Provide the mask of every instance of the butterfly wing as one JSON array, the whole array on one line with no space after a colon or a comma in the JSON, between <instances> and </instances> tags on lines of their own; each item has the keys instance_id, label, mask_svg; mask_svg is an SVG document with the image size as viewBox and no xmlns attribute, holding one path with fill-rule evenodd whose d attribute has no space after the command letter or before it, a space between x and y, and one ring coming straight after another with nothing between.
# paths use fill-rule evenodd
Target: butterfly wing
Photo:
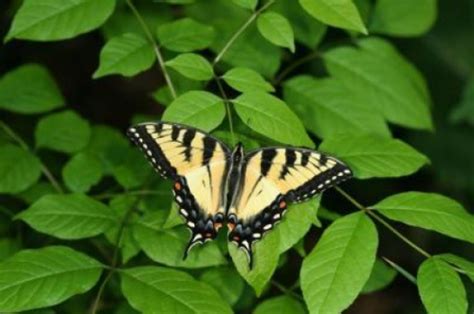
<instances>
[{"instance_id":1,"label":"butterfly wing","mask_svg":"<svg viewBox=\"0 0 474 314\"><path fill-rule=\"evenodd\" d=\"M271 230L284 214L288 203L303 201L351 177L353 173L345 164L335 158L313 150L296 148L265 148L249 153L245 158L239 190L229 209L228 215L232 230L229 235L229 239L245 250L251 259L251 246L253 242L259 240L265 232Z\"/></svg>"},{"instance_id":2,"label":"butterfly wing","mask_svg":"<svg viewBox=\"0 0 474 314\"><path fill-rule=\"evenodd\" d=\"M223 223L225 210L224 187L226 175L229 165L230 151L223 143L204 132L193 128L177 124L162 122L155 123L143 123L129 128L127 134L135 144L141 148L156 171L166 178L171 178L174 182L173 190L180 214L185 218L187 227L192 231L192 236L185 253L185 257L192 246L215 238L218 230Z\"/></svg>"}]
</instances>

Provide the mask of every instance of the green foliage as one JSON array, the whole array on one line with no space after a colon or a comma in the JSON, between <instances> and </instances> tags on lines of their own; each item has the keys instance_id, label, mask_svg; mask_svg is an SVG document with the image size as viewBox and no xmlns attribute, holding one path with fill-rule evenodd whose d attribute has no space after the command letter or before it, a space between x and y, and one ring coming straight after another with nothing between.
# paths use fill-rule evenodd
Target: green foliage
<instances>
[{"instance_id":1,"label":"green foliage","mask_svg":"<svg viewBox=\"0 0 474 314\"><path fill-rule=\"evenodd\" d=\"M294 53L295 49L294 40L294 36L293 31L289 22L285 17L275 12L268 12L260 15L257 20L257 25L258 29L263 36L269 41L274 44L278 46L287 47L290 51Z\"/></svg>"},{"instance_id":2,"label":"green foliage","mask_svg":"<svg viewBox=\"0 0 474 314\"><path fill-rule=\"evenodd\" d=\"M64 103L61 93L46 68L37 64L27 64L19 67L3 76L0 80L0 109L2 109L18 113L29 114L41 113L49 111L62 106Z\"/></svg>"},{"instance_id":3,"label":"green foliage","mask_svg":"<svg viewBox=\"0 0 474 314\"><path fill-rule=\"evenodd\" d=\"M19 214L17 217L26 222L36 230L63 239L78 239L95 236L105 231L118 221L112 210L102 203L81 194L71 194L69 195L45 195L35 202L26 210Z\"/></svg>"},{"instance_id":4,"label":"green foliage","mask_svg":"<svg viewBox=\"0 0 474 314\"><path fill-rule=\"evenodd\" d=\"M0 265L0 307L2 311L13 312L49 306L57 304L76 294L84 293L93 287L98 280L103 266L98 262L84 254L64 246L50 246L35 250L24 250L16 254Z\"/></svg>"},{"instance_id":5,"label":"green foliage","mask_svg":"<svg viewBox=\"0 0 474 314\"><path fill-rule=\"evenodd\" d=\"M35 133L36 147L48 148L57 151L67 153L74 153L84 149L89 141L91 131L89 123L73 111L68 110L60 113L54 113L40 119L36 128Z\"/></svg>"},{"instance_id":6,"label":"green foliage","mask_svg":"<svg viewBox=\"0 0 474 314\"><path fill-rule=\"evenodd\" d=\"M66 0L62 1L50 0L25 0L16 14L11 27L5 39L6 41L13 38L46 41L58 40L71 38L99 27L113 13L115 5L115 0L104 0L97 3L93 0Z\"/></svg>"},{"instance_id":7,"label":"green foliage","mask_svg":"<svg viewBox=\"0 0 474 314\"><path fill-rule=\"evenodd\" d=\"M196 80L200 80L205 81L210 80L213 76L213 71L212 67L208 61L203 57L199 55L191 53L186 53L179 55L173 59L168 61L165 63L168 67L172 68L184 76L191 79Z\"/></svg>"},{"instance_id":8,"label":"green foliage","mask_svg":"<svg viewBox=\"0 0 474 314\"><path fill-rule=\"evenodd\" d=\"M452 237L474 243L474 216L468 213L460 204L453 200L444 196L432 193L412 192L406 192L391 196L372 206L384 215L391 219L403 222L407 224L436 231Z\"/></svg>"},{"instance_id":9,"label":"green foliage","mask_svg":"<svg viewBox=\"0 0 474 314\"><path fill-rule=\"evenodd\" d=\"M473 193L470 144L474 113L472 69L464 70L456 46L469 54L468 40L450 43L446 52L433 35L414 44L375 36L408 37L421 36L430 30L439 12L436 1L348 0L166 0L160 1L26 0L6 10L11 23L1 48L0 111L0 313L36 310L46 313L234 313L339 313L345 311L361 293L368 301L373 293L406 280L417 286L420 296L418 303L406 310L419 312L422 304L429 313L466 313L474 275L472 248L474 241L474 217L468 209ZM342 202L332 193L301 204L291 204L281 222L253 245L254 263L250 270L247 256L221 232L215 241L194 247L183 261L190 235L173 200L170 182L162 180L153 172L140 151L130 145L123 131L129 124L158 119L193 126L211 133L230 146L241 141L247 151L261 147L290 145L314 148L333 155L352 168L356 179L336 189L348 202ZM416 279L411 273L418 259L405 268L405 256L391 256L391 239L379 239L375 221L427 258L419 265ZM412 62L427 58L417 53L429 44L430 53L448 60L458 78L447 77L430 91L422 73L432 75L440 66L437 58L420 71ZM436 232L457 240L430 241L430 233L422 234L424 250L391 225L391 221ZM439 99L440 90L459 89L459 77L465 80L464 95L450 110L442 109L443 103L455 104L458 100ZM78 62L80 76L69 69L70 59L61 60L75 49L85 49ZM416 188L443 191L462 200L463 204L436 193L403 191ZM365 208L362 196L382 201ZM462 163L451 160L453 149L462 157ZM456 252L433 255L425 251L448 252L455 243ZM437 142L434 150L417 137ZM10 43L15 39L41 42L32 44ZM414 174L422 168L421 175L413 178L394 179ZM102 102L114 102L103 114ZM72 39L94 29L96 33ZM451 38L459 31L445 30ZM67 39L66 43L40 43ZM435 179L439 172L446 180Z\"/></svg>"},{"instance_id":10,"label":"green foliage","mask_svg":"<svg viewBox=\"0 0 474 314\"><path fill-rule=\"evenodd\" d=\"M337 220L326 229L318 243L311 253L305 258L300 272L301 288L310 313L339 313L350 305L364 286L370 275L375 259L378 242L377 232L373 222L362 213L353 213Z\"/></svg>"},{"instance_id":11,"label":"green foliage","mask_svg":"<svg viewBox=\"0 0 474 314\"><path fill-rule=\"evenodd\" d=\"M408 0L391 1L389 0L378 0L375 6L372 20L369 29L371 32L375 32L398 36L417 36L422 34L429 30L435 21L437 12L436 0L420 0L415 2Z\"/></svg>"},{"instance_id":12,"label":"green foliage","mask_svg":"<svg viewBox=\"0 0 474 314\"><path fill-rule=\"evenodd\" d=\"M106 75L115 74L120 74L124 76L133 76L151 67L155 60L153 48L145 38L139 35L132 33L128 33L115 37L114 37L107 42L100 53L100 60L99 67L93 75L94 78L98 78Z\"/></svg>"},{"instance_id":13,"label":"green foliage","mask_svg":"<svg viewBox=\"0 0 474 314\"><path fill-rule=\"evenodd\" d=\"M37 182L41 174L41 164L37 157L21 148L16 146L8 144L0 147L0 193L10 193L12 194L22 192L32 185Z\"/></svg>"},{"instance_id":14,"label":"green foliage","mask_svg":"<svg viewBox=\"0 0 474 314\"><path fill-rule=\"evenodd\" d=\"M146 266L127 269L121 272L122 286L122 290L125 296L133 307L141 312L150 313L156 312L156 308L166 313L184 313L188 312L199 313L233 313L228 304L223 301L216 291L211 288L207 285L196 280L191 276L183 272L161 267Z\"/></svg>"},{"instance_id":15,"label":"green foliage","mask_svg":"<svg viewBox=\"0 0 474 314\"><path fill-rule=\"evenodd\" d=\"M419 291L422 301L429 313L444 313L448 314L453 313L466 313L468 308L465 289L459 276L446 262L438 258L430 258L422 263L418 271L417 278Z\"/></svg>"}]
</instances>

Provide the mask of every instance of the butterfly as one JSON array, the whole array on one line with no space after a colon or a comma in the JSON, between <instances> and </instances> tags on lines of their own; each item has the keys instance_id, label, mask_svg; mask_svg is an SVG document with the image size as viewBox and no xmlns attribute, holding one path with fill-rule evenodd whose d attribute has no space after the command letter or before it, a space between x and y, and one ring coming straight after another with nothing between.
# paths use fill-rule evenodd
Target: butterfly
<instances>
[{"instance_id":1,"label":"butterfly","mask_svg":"<svg viewBox=\"0 0 474 314\"><path fill-rule=\"evenodd\" d=\"M242 144L237 144L233 150L218 139L201 130L184 125L159 121L139 124L131 127L127 130L128 137L144 152L152 166L161 176L174 180L173 189L174 199L191 232L191 237L184 253L184 259L193 246L215 239L219 230L225 223L228 228L228 238L247 254L251 268L253 259L252 248L253 243L259 240L281 220L287 209L289 203L304 201L339 183L352 177L352 171L342 162L333 157L307 148L285 147L266 147L244 153Z\"/></svg>"}]
</instances>

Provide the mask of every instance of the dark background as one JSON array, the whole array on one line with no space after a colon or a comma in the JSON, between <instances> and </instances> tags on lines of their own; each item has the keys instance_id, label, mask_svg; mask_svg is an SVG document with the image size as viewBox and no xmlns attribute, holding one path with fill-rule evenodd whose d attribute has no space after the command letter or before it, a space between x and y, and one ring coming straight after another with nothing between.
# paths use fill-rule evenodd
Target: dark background
<instances>
[{"instance_id":1,"label":"dark background","mask_svg":"<svg viewBox=\"0 0 474 314\"><path fill-rule=\"evenodd\" d=\"M472 213L474 206L474 126L462 122L454 123L450 117L454 109L461 100L464 87L473 74L474 62L474 0L439 0L438 19L431 31L419 38L401 39L391 39L405 57L413 62L426 78L433 101L433 113L436 131L432 133L395 129L394 134L411 144L428 156L433 163L413 176L396 180L380 179L370 180L362 183L354 181L347 184L347 189L364 204L369 205L390 194L410 190L427 191L440 193L458 200ZM34 62L46 65L53 74L69 106L91 121L115 126L123 130L127 127L131 117L134 113L160 114L163 109L149 95L164 83L157 66L131 79L115 76L109 76L96 80L90 78L98 65L98 55L104 43L102 35L97 31L68 40L50 43L40 43L14 40L0 47L0 75L24 63ZM347 313L423 313L416 287L399 274L393 284L384 290L360 297ZM437 234L393 223L398 229L419 245L431 253L451 252L474 260L473 246ZM414 275L422 257L379 225L380 241L379 256L386 256L405 268ZM10 25L14 2L2 0L0 4L0 37L3 38ZM343 213L354 209L335 192L327 192L323 202ZM13 126L27 131L33 127L32 118L2 113L2 120L15 121ZM283 283L293 283L300 265L295 265L295 274L276 273ZM472 284L464 279L470 304L474 304L474 289ZM313 230L308 240L311 247L319 235L321 230ZM331 30L325 40L340 36L339 30Z\"/></svg>"}]
</instances>

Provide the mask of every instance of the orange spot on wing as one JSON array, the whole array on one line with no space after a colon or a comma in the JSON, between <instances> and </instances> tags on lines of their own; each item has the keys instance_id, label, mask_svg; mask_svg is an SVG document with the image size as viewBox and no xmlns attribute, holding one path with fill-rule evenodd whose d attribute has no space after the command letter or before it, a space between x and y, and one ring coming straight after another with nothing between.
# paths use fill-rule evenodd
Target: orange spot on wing
<instances>
[{"instance_id":1,"label":"orange spot on wing","mask_svg":"<svg viewBox=\"0 0 474 314\"><path fill-rule=\"evenodd\" d=\"M231 223L228 223L227 225L230 231L231 231L235 228L235 224Z\"/></svg>"},{"instance_id":2,"label":"orange spot on wing","mask_svg":"<svg viewBox=\"0 0 474 314\"><path fill-rule=\"evenodd\" d=\"M281 201L279 205L280 208L282 209L286 208L287 205L285 201Z\"/></svg>"},{"instance_id":3,"label":"orange spot on wing","mask_svg":"<svg viewBox=\"0 0 474 314\"><path fill-rule=\"evenodd\" d=\"M214 223L214 227L217 231L218 230L222 227L222 223Z\"/></svg>"},{"instance_id":4,"label":"orange spot on wing","mask_svg":"<svg viewBox=\"0 0 474 314\"><path fill-rule=\"evenodd\" d=\"M179 191L179 189L180 191L182 187L180 183L178 182L176 182L174 186L175 189Z\"/></svg>"}]
</instances>

